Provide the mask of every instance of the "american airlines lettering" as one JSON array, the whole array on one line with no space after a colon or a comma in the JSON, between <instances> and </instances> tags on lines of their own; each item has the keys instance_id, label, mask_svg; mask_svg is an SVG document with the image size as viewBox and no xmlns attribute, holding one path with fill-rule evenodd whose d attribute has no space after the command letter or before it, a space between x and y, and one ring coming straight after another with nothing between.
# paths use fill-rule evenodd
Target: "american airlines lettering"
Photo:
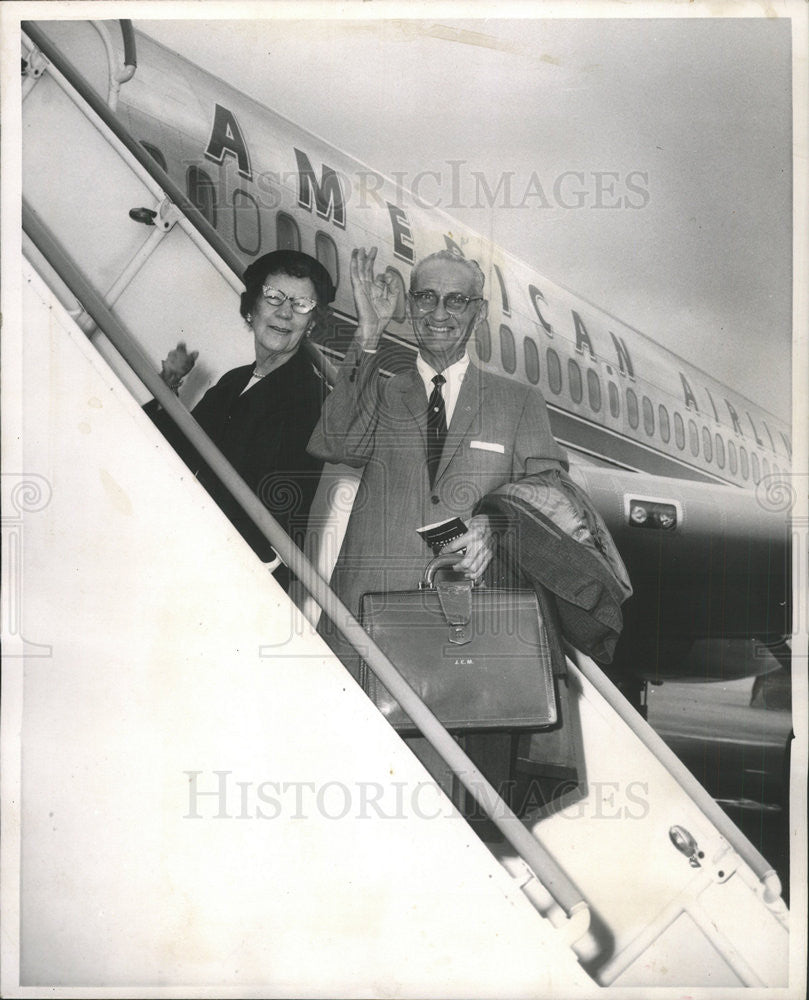
<instances>
[{"instance_id":1,"label":"american airlines lettering","mask_svg":"<svg viewBox=\"0 0 809 1000\"><path fill-rule=\"evenodd\" d=\"M351 186L350 177L326 162L321 162L319 177L308 152L292 144L296 170L287 175L293 183L298 207L341 230L346 230ZM212 122L204 155L206 159L224 166L228 157L233 160L240 176L255 183L264 192L269 175L279 181L279 174L253 176L245 134L233 112L222 104L215 103ZM384 209L390 228L390 248L397 259L412 266L416 258L414 229L407 212L397 201L385 199L382 190L384 179L378 174L370 175L379 182L372 188L368 187L366 174L359 170L359 191L363 205L369 193L379 208ZM732 431L740 438L749 438L762 448L766 447L758 427L766 433L772 452L777 453L773 434L761 414L754 420L750 410L744 409L746 433L738 409L728 399L724 399ZM597 364L600 356L584 317L576 308L568 307L572 337L576 353ZM549 339L556 335L553 303L536 284L527 282L525 287L536 318ZM608 329L615 360L605 365L607 373L611 375L614 369L621 376L635 382L636 372L632 357L623 337ZM677 369L684 408L697 416L702 412L689 376ZM499 292L501 312L504 317L511 316L513 307L502 268L491 261ZM457 241L466 242L460 235L455 239L445 232L444 241L446 247L462 255L464 251ZM704 389L716 424L722 423L717 406L709 389ZM791 458L791 442L786 434L779 432L785 454Z\"/></svg>"}]
</instances>

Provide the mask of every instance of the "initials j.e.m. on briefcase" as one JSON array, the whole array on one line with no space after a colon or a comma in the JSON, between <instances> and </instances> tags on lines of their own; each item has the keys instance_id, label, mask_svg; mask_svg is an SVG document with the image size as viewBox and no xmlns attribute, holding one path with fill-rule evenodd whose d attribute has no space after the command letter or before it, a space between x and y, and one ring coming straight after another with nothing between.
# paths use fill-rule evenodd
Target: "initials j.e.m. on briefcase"
<instances>
[{"instance_id":1,"label":"initials j.e.m. on briefcase","mask_svg":"<svg viewBox=\"0 0 809 1000\"><path fill-rule=\"evenodd\" d=\"M550 645L535 593L531 590L509 590L474 588L471 581L453 573L447 580L436 579L436 571L453 563L457 556L446 555L435 558L426 568L418 591L367 593L361 598L360 623L446 728L457 731L491 729L538 728L555 724L557 716ZM398 731L414 731L414 724L365 663L361 664L360 683L383 714Z\"/></svg>"}]
</instances>

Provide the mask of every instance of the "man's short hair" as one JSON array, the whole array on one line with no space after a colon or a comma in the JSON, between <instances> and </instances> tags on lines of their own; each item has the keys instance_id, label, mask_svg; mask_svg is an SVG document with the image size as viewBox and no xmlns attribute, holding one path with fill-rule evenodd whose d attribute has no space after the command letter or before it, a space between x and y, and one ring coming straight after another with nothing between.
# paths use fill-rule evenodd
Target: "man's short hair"
<instances>
[{"instance_id":1,"label":"man's short hair","mask_svg":"<svg viewBox=\"0 0 809 1000\"><path fill-rule=\"evenodd\" d=\"M484 275L478 263L473 259L464 257L459 252L446 249L442 249L427 256L418 261L411 273L410 280L410 290L413 290L417 273L422 266L434 260L443 260L466 265L471 273L473 281L473 290L475 295L482 295L485 281Z\"/></svg>"}]
</instances>

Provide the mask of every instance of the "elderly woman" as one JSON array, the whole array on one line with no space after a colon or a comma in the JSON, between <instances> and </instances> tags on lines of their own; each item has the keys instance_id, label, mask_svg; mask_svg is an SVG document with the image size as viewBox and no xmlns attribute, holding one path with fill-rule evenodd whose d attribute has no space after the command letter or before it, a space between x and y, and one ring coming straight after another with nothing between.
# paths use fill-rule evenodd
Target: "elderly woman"
<instances>
[{"instance_id":1,"label":"elderly woman","mask_svg":"<svg viewBox=\"0 0 809 1000\"><path fill-rule=\"evenodd\" d=\"M336 290L326 269L317 260L299 251L279 250L263 255L246 269L240 311L254 337L255 363L228 371L203 397L191 413L254 492L296 542L301 545L309 509L323 463L307 454L306 445L319 418L325 387L300 348L303 340L326 315ZM271 547L196 452L181 444L177 449L225 513L263 561L268 562L275 558ZM196 362L197 352L188 352L182 342L163 361L161 377L174 390ZM287 587L288 573L282 568L276 576Z\"/></svg>"}]
</instances>

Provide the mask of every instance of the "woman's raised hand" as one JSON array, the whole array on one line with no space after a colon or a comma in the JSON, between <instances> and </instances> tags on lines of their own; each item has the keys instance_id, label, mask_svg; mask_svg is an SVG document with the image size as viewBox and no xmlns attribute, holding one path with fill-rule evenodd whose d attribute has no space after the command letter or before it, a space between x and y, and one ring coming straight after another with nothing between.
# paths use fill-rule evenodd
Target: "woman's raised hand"
<instances>
[{"instance_id":1,"label":"woman's raised hand","mask_svg":"<svg viewBox=\"0 0 809 1000\"><path fill-rule=\"evenodd\" d=\"M175 388L179 383L192 369L198 357L198 351L188 352L185 342L179 342L176 348L170 351L161 366L161 379L171 388Z\"/></svg>"},{"instance_id":2,"label":"woman's raised hand","mask_svg":"<svg viewBox=\"0 0 809 1000\"><path fill-rule=\"evenodd\" d=\"M396 301L396 294L393 285L393 276L385 274L374 277L374 264L378 249L374 247L367 251L363 248L354 248L351 255L350 271L352 286L358 318L358 331L357 335L364 349L375 349L383 331L392 316Z\"/></svg>"}]
</instances>

